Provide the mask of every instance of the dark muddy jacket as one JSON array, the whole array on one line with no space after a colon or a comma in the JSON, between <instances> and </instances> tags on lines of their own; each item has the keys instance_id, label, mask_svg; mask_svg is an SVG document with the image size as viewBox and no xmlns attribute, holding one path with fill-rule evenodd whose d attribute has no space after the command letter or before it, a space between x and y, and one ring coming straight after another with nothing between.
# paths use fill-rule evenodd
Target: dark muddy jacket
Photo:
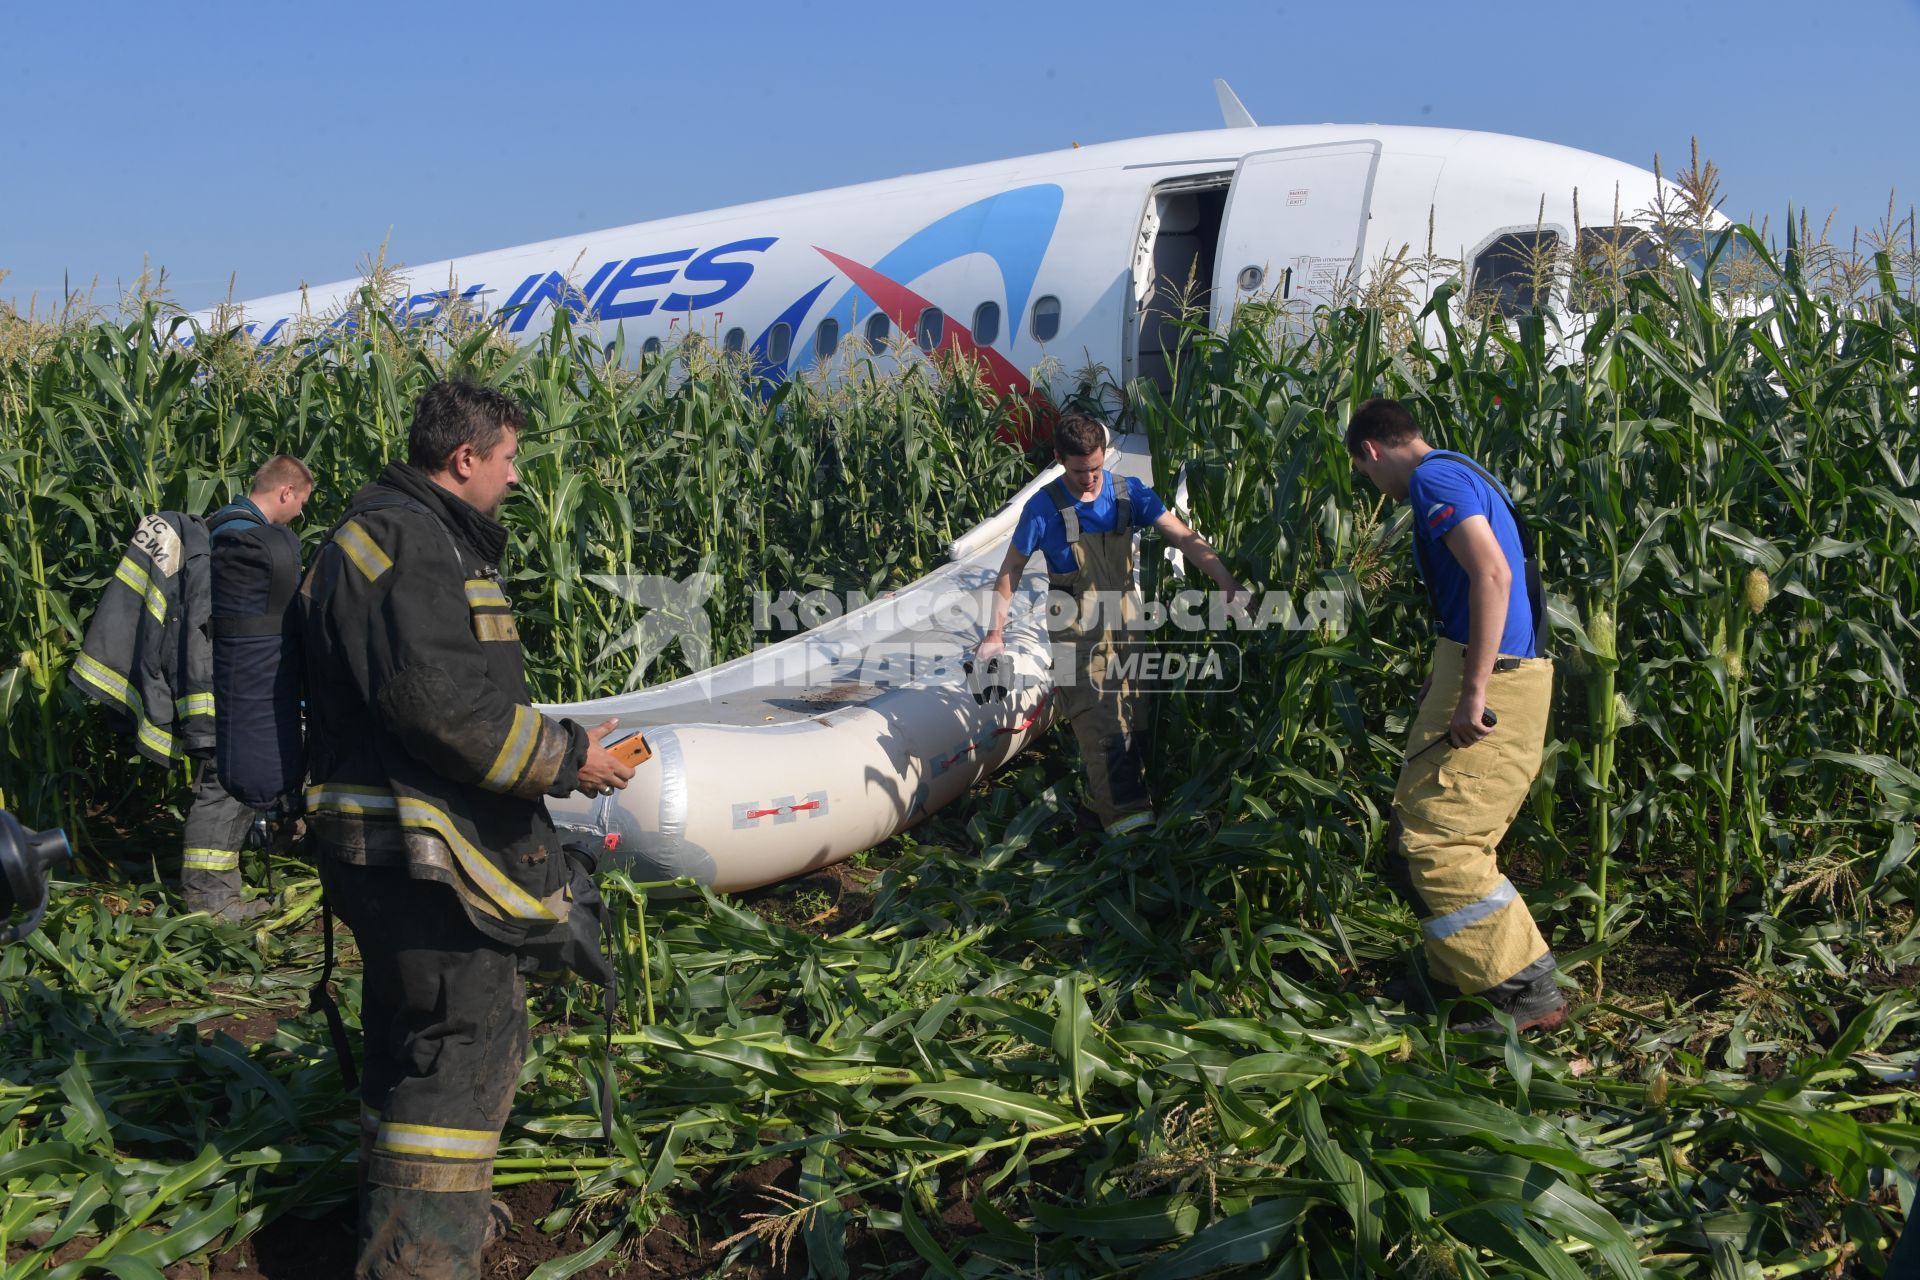
<instances>
[{"instance_id":1,"label":"dark muddy jacket","mask_svg":"<svg viewBox=\"0 0 1920 1280\"><path fill-rule=\"evenodd\" d=\"M405 865L413 877L449 884L477 928L505 944L520 945L566 919L566 862L542 796L570 794L588 750L584 730L572 721L544 717L530 705L518 632L497 573L506 530L411 467L390 463L376 482L361 490L316 556L300 589L311 731L308 809L322 856L364 865Z\"/></svg>"},{"instance_id":2,"label":"dark muddy jacket","mask_svg":"<svg viewBox=\"0 0 1920 1280\"><path fill-rule=\"evenodd\" d=\"M209 542L204 523L197 517L163 511L143 518L105 587L69 677L80 691L103 704L121 726L134 734L139 752L162 765L185 755L211 757L216 742L211 650L207 632L210 598Z\"/></svg>"}]
</instances>

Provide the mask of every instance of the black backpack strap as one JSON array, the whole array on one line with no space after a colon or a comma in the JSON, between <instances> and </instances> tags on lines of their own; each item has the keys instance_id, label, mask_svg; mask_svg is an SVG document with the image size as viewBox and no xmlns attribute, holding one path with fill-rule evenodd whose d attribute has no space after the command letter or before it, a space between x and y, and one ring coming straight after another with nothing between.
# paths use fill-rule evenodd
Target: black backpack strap
<instances>
[{"instance_id":1,"label":"black backpack strap","mask_svg":"<svg viewBox=\"0 0 1920 1280\"><path fill-rule=\"evenodd\" d=\"M275 617L283 617L297 592L301 568L298 550L298 537L289 530L281 530L279 534L270 537L267 544L273 567L268 609L269 614Z\"/></svg>"},{"instance_id":2,"label":"black backpack strap","mask_svg":"<svg viewBox=\"0 0 1920 1280\"><path fill-rule=\"evenodd\" d=\"M614 1121L613 1080L614 1073L613 1040L616 1014L618 1007L618 965L612 962L612 913L609 909L603 916L602 929L603 945L609 956L608 970L612 976L603 989L603 1011L605 1030L603 1071L600 1094L601 1122L604 1142L610 1153L614 1149L613 1126Z\"/></svg>"},{"instance_id":3,"label":"black backpack strap","mask_svg":"<svg viewBox=\"0 0 1920 1280\"><path fill-rule=\"evenodd\" d=\"M1430 623L1437 634L1442 622L1442 614L1435 580L1422 550L1420 538L1416 535L1413 539L1413 548L1416 568L1421 578L1429 606Z\"/></svg>"},{"instance_id":4,"label":"black backpack strap","mask_svg":"<svg viewBox=\"0 0 1920 1280\"><path fill-rule=\"evenodd\" d=\"M1116 517L1115 531L1119 533L1128 533L1132 530L1131 515L1131 497L1130 488L1123 477L1115 476L1109 471L1106 475L1108 481L1115 487Z\"/></svg>"},{"instance_id":5,"label":"black backpack strap","mask_svg":"<svg viewBox=\"0 0 1920 1280\"><path fill-rule=\"evenodd\" d=\"M334 962L334 940L333 919L329 901L323 890L321 901L323 928L323 966L319 979L310 990L309 1011L319 1011L326 1021L344 1085L349 1092L358 1089L358 1075L349 1039L337 1004L330 990L330 983Z\"/></svg>"},{"instance_id":6,"label":"black backpack strap","mask_svg":"<svg viewBox=\"0 0 1920 1280\"><path fill-rule=\"evenodd\" d=\"M1545 657L1550 630L1546 612L1544 586L1530 525L1520 512L1503 484L1473 459L1453 451L1446 451L1440 456L1464 465L1484 479L1506 507L1514 522L1523 553L1523 576L1534 623L1535 657ZM1437 621L1440 614L1437 592L1416 538L1414 542L1416 564L1426 587L1431 612ZM1423 456L1421 462L1441 451L1436 451Z\"/></svg>"}]
</instances>

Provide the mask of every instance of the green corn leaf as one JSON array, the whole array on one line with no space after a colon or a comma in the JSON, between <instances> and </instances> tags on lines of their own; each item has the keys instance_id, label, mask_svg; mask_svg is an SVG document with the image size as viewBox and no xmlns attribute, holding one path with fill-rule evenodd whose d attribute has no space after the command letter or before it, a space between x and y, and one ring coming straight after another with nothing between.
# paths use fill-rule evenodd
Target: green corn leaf
<instances>
[{"instance_id":1,"label":"green corn leaf","mask_svg":"<svg viewBox=\"0 0 1920 1280\"><path fill-rule=\"evenodd\" d=\"M1184 1280L1232 1267L1260 1264L1291 1246L1300 1221L1311 1202L1303 1198L1285 1197L1262 1202L1210 1225L1165 1256L1154 1260L1141 1269L1142 1280Z\"/></svg>"},{"instance_id":2,"label":"green corn leaf","mask_svg":"<svg viewBox=\"0 0 1920 1280\"><path fill-rule=\"evenodd\" d=\"M1059 1011L1055 1021L1052 1048L1061 1068L1063 1080L1076 1106L1084 1112L1084 1096L1094 1077L1094 1062L1082 1049L1092 1032L1092 1015L1081 993L1077 977L1070 975L1056 980L1054 990L1056 1006Z\"/></svg>"},{"instance_id":3,"label":"green corn leaf","mask_svg":"<svg viewBox=\"0 0 1920 1280\"><path fill-rule=\"evenodd\" d=\"M1179 1194L1138 1199L1116 1204L1061 1206L1038 1200L1031 1206L1035 1219L1052 1232L1109 1243L1157 1243L1191 1236L1199 1224L1200 1209L1191 1195Z\"/></svg>"},{"instance_id":4,"label":"green corn leaf","mask_svg":"<svg viewBox=\"0 0 1920 1280\"><path fill-rule=\"evenodd\" d=\"M895 1102L903 1104L916 1098L960 1106L977 1119L990 1118L1006 1120L1032 1128L1050 1127L1069 1123L1074 1119L1071 1113L1032 1094L1011 1090L979 1080L951 1080L911 1087L897 1096Z\"/></svg>"},{"instance_id":5,"label":"green corn leaf","mask_svg":"<svg viewBox=\"0 0 1920 1280\"><path fill-rule=\"evenodd\" d=\"M528 1280L565 1280L603 1261L619 1243L624 1234L623 1228L616 1228L605 1233L585 1248L564 1258L551 1259L534 1268L528 1275Z\"/></svg>"},{"instance_id":6,"label":"green corn leaf","mask_svg":"<svg viewBox=\"0 0 1920 1280\"><path fill-rule=\"evenodd\" d=\"M903 1233L911 1246L930 1267L932 1273L949 1280L962 1280L962 1273L951 1257L932 1236L912 1205L912 1194L908 1192L901 1197L901 1221Z\"/></svg>"},{"instance_id":7,"label":"green corn leaf","mask_svg":"<svg viewBox=\"0 0 1920 1280\"><path fill-rule=\"evenodd\" d=\"M834 1189L832 1175L839 1171L834 1161L835 1145L823 1142L810 1145L801 1160L797 1192L803 1199L822 1206L807 1218L802 1230L810 1266L815 1275L844 1280L850 1274L844 1243L848 1218Z\"/></svg>"}]
</instances>

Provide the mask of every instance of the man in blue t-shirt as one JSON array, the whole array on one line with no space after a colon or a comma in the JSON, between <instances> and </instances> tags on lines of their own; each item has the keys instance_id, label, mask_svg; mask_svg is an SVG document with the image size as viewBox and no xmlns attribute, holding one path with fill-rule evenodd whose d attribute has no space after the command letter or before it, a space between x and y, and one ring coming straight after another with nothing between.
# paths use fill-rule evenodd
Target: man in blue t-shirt
<instances>
[{"instance_id":1,"label":"man in blue t-shirt","mask_svg":"<svg viewBox=\"0 0 1920 1280\"><path fill-rule=\"evenodd\" d=\"M1431 991L1481 996L1525 1030L1558 1027L1568 1015L1554 978L1555 958L1512 884L1499 870L1494 850L1524 802L1541 765L1551 692L1552 662L1535 651L1538 622L1523 528L1502 485L1466 456L1430 446L1404 405L1377 398L1360 406L1349 423L1345 442L1355 467L1383 493L1413 508L1415 563L1425 583L1438 637L1395 792L1387 855L1390 870L1421 917ZM1465 1029L1493 1029L1491 1017L1455 1024Z\"/></svg>"},{"instance_id":2,"label":"man in blue t-shirt","mask_svg":"<svg viewBox=\"0 0 1920 1280\"><path fill-rule=\"evenodd\" d=\"M1087 768L1089 805L1081 826L1120 835L1152 822L1151 796L1145 775L1139 692L1117 667L1110 667L1116 644L1142 612L1134 583L1134 531L1152 526L1208 575L1231 602L1243 589L1205 540L1170 511L1152 489L1137 479L1106 471L1106 426L1087 415L1067 413L1057 423L1053 443L1063 475L1034 494L1024 506L995 583L994 619L975 656L984 665L1000 654L1014 588L1034 552L1045 552L1051 590L1073 597L1073 617L1058 623L1049 639L1072 652L1072 671L1055 670L1060 716L1071 722Z\"/></svg>"}]
</instances>

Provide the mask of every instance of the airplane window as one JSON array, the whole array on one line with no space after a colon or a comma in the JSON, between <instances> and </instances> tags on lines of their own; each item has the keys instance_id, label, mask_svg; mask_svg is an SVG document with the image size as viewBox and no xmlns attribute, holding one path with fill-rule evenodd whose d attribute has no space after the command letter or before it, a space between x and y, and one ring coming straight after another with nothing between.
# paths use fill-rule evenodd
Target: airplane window
<instances>
[{"instance_id":1,"label":"airplane window","mask_svg":"<svg viewBox=\"0 0 1920 1280\"><path fill-rule=\"evenodd\" d=\"M831 358L837 349L840 333L839 321L833 318L826 318L821 321L816 331L814 347L816 360L823 362Z\"/></svg>"},{"instance_id":2,"label":"airplane window","mask_svg":"<svg viewBox=\"0 0 1920 1280\"><path fill-rule=\"evenodd\" d=\"M1660 261L1657 245L1652 237L1638 228L1623 225L1580 229L1579 251L1572 293L1572 310L1592 311L1616 295L1618 284L1629 276L1654 269Z\"/></svg>"},{"instance_id":3,"label":"airplane window","mask_svg":"<svg viewBox=\"0 0 1920 1280\"><path fill-rule=\"evenodd\" d=\"M997 303L989 301L981 303L974 315L972 329L975 342L983 346L990 346L997 340L1000 321L1000 309Z\"/></svg>"},{"instance_id":4,"label":"airplane window","mask_svg":"<svg viewBox=\"0 0 1920 1280\"><path fill-rule=\"evenodd\" d=\"M1559 265L1558 254L1560 237L1557 231L1539 230L1501 234L1475 257L1471 289L1474 296L1503 316L1513 316L1539 310L1548 303Z\"/></svg>"},{"instance_id":5,"label":"airplane window","mask_svg":"<svg viewBox=\"0 0 1920 1280\"><path fill-rule=\"evenodd\" d=\"M1732 234L1730 226L1707 231L1704 237L1697 232L1683 231L1673 236L1668 245L1668 251L1687 264L1696 278L1702 277L1710 258L1715 262L1713 277L1715 284L1722 287L1751 288L1766 278L1769 271L1764 261L1743 238Z\"/></svg>"},{"instance_id":6,"label":"airplane window","mask_svg":"<svg viewBox=\"0 0 1920 1280\"><path fill-rule=\"evenodd\" d=\"M876 312L870 316L865 325L866 342L870 351L876 354L881 353L885 347L890 335L891 326L888 316L881 312Z\"/></svg>"},{"instance_id":7,"label":"airplane window","mask_svg":"<svg viewBox=\"0 0 1920 1280\"><path fill-rule=\"evenodd\" d=\"M656 336L647 338L642 345L642 355L651 356L659 353L662 345L660 338Z\"/></svg>"},{"instance_id":8,"label":"airplane window","mask_svg":"<svg viewBox=\"0 0 1920 1280\"><path fill-rule=\"evenodd\" d=\"M1046 295L1035 300L1032 307L1030 328L1032 335L1037 341L1048 342L1059 333L1061 308L1060 300L1056 296Z\"/></svg>"},{"instance_id":9,"label":"airplane window","mask_svg":"<svg viewBox=\"0 0 1920 1280\"><path fill-rule=\"evenodd\" d=\"M766 360L773 366L784 367L790 355L792 334L790 325L785 322L774 324L768 335L766 347Z\"/></svg>"},{"instance_id":10,"label":"airplane window","mask_svg":"<svg viewBox=\"0 0 1920 1280\"><path fill-rule=\"evenodd\" d=\"M745 350L745 332L743 328L735 327L726 332L724 339L724 348L727 353L738 354Z\"/></svg>"},{"instance_id":11,"label":"airplane window","mask_svg":"<svg viewBox=\"0 0 1920 1280\"><path fill-rule=\"evenodd\" d=\"M928 307L921 312L916 327L916 342L922 351L931 352L939 343L944 327L944 315L938 308Z\"/></svg>"}]
</instances>

